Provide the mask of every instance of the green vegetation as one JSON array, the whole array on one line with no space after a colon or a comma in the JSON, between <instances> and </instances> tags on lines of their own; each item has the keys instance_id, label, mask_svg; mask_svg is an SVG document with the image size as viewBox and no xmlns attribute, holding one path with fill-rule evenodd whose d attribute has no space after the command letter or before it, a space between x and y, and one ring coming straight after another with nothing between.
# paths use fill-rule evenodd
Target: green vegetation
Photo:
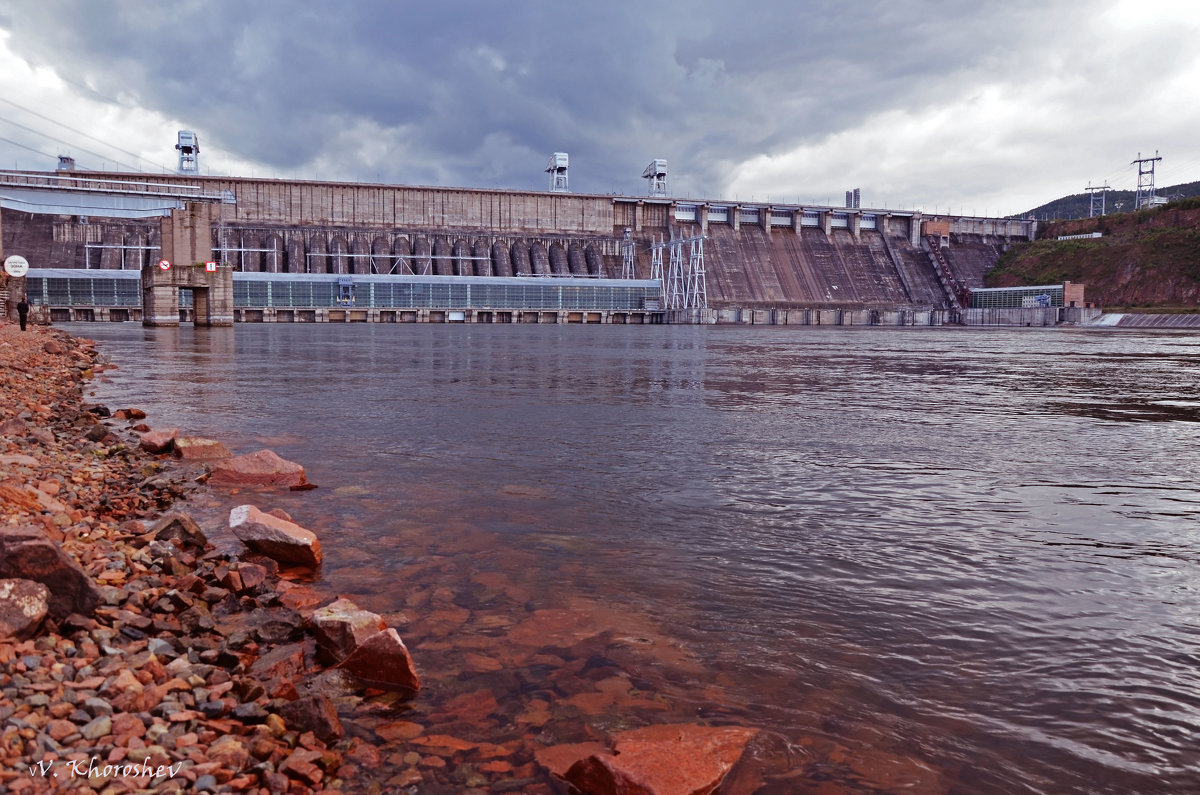
<instances>
[{"instance_id":1,"label":"green vegetation","mask_svg":"<svg viewBox=\"0 0 1200 795\"><path fill-rule=\"evenodd\" d=\"M985 276L986 286L1009 286L1051 284L1069 281L1086 284L1086 298L1103 306L1162 311L1200 311L1200 196L1190 196L1150 210L1048 224L1039 230L1040 241L1016 244L1003 253L996 267ZM1058 236L1080 235L1101 232L1102 237L1057 241Z\"/></svg>"}]
</instances>

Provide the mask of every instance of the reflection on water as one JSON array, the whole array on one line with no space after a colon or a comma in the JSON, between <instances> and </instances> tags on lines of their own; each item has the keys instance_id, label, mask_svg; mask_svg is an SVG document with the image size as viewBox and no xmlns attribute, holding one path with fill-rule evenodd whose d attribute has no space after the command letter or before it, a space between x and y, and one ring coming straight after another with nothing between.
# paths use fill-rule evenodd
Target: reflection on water
<instances>
[{"instance_id":1,"label":"reflection on water","mask_svg":"<svg viewBox=\"0 0 1200 795\"><path fill-rule=\"evenodd\" d=\"M266 445L306 466L317 492L279 494L274 502L321 535L328 553L321 586L388 616L410 641L429 684L409 718L471 740L525 748L653 722L698 720L763 726L779 735L779 752L765 762L769 792L813 789L986 792L1195 791L1200 789L1200 671L1199 426L1200 336L1171 332L532 327L247 326L206 330L87 325L71 329L96 338L121 368L96 387L98 399L146 408L157 423L221 438L240 453Z\"/></svg>"}]
</instances>

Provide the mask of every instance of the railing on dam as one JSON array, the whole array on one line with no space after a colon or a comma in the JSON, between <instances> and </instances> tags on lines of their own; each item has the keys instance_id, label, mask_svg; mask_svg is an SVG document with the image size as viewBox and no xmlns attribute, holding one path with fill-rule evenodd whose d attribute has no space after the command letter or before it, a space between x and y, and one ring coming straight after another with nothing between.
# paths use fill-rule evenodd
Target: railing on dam
<instances>
[{"instance_id":1,"label":"railing on dam","mask_svg":"<svg viewBox=\"0 0 1200 795\"><path fill-rule=\"evenodd\" d=\"M662 296L660 281L576 278L415 276L357 276L313 274L234 273L234 306L240 308L322 308L343 307L413 309L536 309L555 310L638 311ZM58 269L30 269L25 288L31 304L55 307L140 307L142 303L140 273L135 271ZM190 291L181 290L181 306L190 306Z\"/></svg>"}]
</instances>

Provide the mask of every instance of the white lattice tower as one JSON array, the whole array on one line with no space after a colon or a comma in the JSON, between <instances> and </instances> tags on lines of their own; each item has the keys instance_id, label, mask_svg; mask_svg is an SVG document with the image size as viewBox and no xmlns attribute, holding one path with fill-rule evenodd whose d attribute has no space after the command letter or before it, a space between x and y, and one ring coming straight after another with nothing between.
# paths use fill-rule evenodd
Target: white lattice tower
<instances>
[{"instance_id":1,"label":"white lattice tower","mask_svg":"<svg viewBox=\"0 0 1200 795\"><path fill-rule=\"evenodd\" d=\"M689 238L690 248L689 262L687 273L687 282L685 286L686 302L686 308L707 309L706 279L703 255L703 236Z\"/></svg>"},{"instance_id":2,"label":"white lattice tower","mask_svg":"<svg viewBox=\"0 0 1200 795\"><path fill-rule=\"evenodd\" d=\"M681 309L686 307L686 284L682 254L683 240L672 238L669 245L670 250L668 271L665 290L666 296L665 309Z\"/></svg>"},{"instance_id":3,"label":"white lattice tower","mask_svg":"<svg viewBox=\"0 0 1200 795\"><path fill-rule=\"evenodd\" d=\"M659 280L663 287L665 301L665 291L666 285L664 276L662 252L666 245L659 237L652 239L651 252L651 269L650 276L651 280Z\"/></svg>"},{"instance_id":4,"label":"white lattice tower","mask_svg":"<svg viewBox=\"0 0 1200 795\"><path fill-rule=\"evenodd\" d=\"M629 227L624 230L624 236L621 244L622 256L622 279L635 279L635 247L632 235L632 231Z\"/></svg>"}]
</instances>

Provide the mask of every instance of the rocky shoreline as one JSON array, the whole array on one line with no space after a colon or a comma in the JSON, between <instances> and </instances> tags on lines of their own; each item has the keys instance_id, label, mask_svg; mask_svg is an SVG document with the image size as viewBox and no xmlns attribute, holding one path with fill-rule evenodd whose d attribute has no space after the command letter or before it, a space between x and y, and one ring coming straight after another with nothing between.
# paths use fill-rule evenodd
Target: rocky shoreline
<instances>
[{"instance_id":1,"label":"rocky shoreline","mask_svg":"<svg viewBox=\"0 0 1200 795\"><path fill-rule=\"evenodd\" d=\"M105 366L93 343L47 327L0 326L0 508L0 790L11 792L78 791L94 792L616 792L635 783L648 793L721 791L752 792L760 779L745 749L762 740L754 729L682 725L650 726L590 742L529 748L471 743L401 719L421 680L401 636L380 617L345 599L322 594L307 583L320 560L320 541L281 511L242 505L232 513L229 528L245 547L217 549L180 506L208 481L253 488L252 499L269 502L271 489L309 489L302 468L265 451L233 460L216 441L179 438L175 429L152 429L137 408L110 409L84 402L84 385Z\"/></svg>"}]
</instances>

